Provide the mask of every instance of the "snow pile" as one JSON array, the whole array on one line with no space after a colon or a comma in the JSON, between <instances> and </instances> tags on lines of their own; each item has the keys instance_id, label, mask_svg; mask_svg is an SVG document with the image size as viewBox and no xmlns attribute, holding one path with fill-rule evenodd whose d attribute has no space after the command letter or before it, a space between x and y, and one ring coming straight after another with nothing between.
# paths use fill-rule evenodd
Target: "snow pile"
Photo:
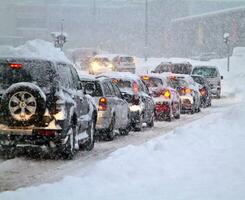
<instances>
[{"instance_id":1,"label":"snow pile","mask_svg":"<svg viewBox=\"0 0 245 200\"><path fill-rule=\"evenodd\" d=\"M16 47L8 46L0 46L0 53L1 57L8 57L35 58L46 59L54 61L57 61L70 62L65 55L60 49L53 47L55 46L51 43L43 40L37 39L35 40L27 41L24 45Z\"/></svg>"}]
</instances>

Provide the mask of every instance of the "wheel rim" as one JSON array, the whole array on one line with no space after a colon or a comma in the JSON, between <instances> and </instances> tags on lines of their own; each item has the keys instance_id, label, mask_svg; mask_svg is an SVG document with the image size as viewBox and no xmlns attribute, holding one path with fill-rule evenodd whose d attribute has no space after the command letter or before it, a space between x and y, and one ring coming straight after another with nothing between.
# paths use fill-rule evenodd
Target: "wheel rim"
<instances>
[{"instance_id":1,"label":"wheel rim","mask_svg":"<svg viewBox=\"0 0 245 200\"><path fill-rule=\"evenodd\" d=\"M33 95L28 92L25 92L21 91L23 92L18 92L11 96L9 103L9 110L11 115L15 120L22 121L28 121L36 112L37 107L37 103Z\"/></svg>"},{"instance_id":2,"label":"wheel rim","mask_svg":"<svg viewBox=\"0 0 245 200\"><path fill-rule=\"evenodd\" d=\"M94 139L94 122L92 121L90 132L90 144L92 144Z\"/></svg>"}]
</instances>

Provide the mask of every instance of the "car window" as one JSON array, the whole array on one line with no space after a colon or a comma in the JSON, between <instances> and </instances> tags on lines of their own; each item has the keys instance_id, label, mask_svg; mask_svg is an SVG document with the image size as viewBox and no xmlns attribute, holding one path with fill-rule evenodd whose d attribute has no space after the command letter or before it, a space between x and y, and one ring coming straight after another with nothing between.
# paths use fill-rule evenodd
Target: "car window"
<instances>
[{"instance_id":1,"label":"car window","mask_svg":"<svg viewBox=\"0 0 245 200\"><path fill-rule=\"evenodd\" d=\"M157 72L171 72L171 66L167 64L161 64L157 66L156 69Z\"/></svg>"},{"instance_id":2,"label":"car window","mask_svg":"<svg viewBox=\"0 0 245 200\"><path fill-rule=\"evenodd\" d=\"M117 85L113 84L112 84L115 94L118 98L122 98L121 93Z\"/></svg>"},{"instance_id":3,"label":"car window","mask_svg":"<svg viewBox=\"0 0 245 200\"><path fill-rule=\"evenodd\" d=\"M172 68L172 72L178 74L190 74L192 69L192 66L189 64L174 64Z\"/></svg>"},{"instance_id":4,"label":"car window","mask_svg":"<svg viewBox=\"0 0 245 200\"><path fill-rule=\"evenodd\" d=\"M107 82L107 84L110 90L110 94L113 96L115 96L114 88L113 87L111 82Z\"/></svg>"},{"instance_id":5,"label":"car window","mask_svg":"<svg viewBox=\"0 0 245 200\"><path fill-rule=\"evenodd\" d=\"M218 72L216 68L206 67L196 67L198 68L194 68L192 74L200 75L206 77L211 77L209 78L216 77L218 76Z\"/></svg>"},{"instance_id":6,"label":"car window","mask_svg":"<svg viewBox=\"0 0 245 200\"><path fill-rule=\"evenodd\" d=\"M46 61L30 60L31 61L15 60L14 64L15 63L19 63L23 66L22 67L18 69L11 68L7 62L5 61L1 61L0 59L0 89L6 89L10 86L15 83L22 82L31 82L36 83L41 87L47 87L53 84L56 79L57 73L56 75L54 67L50 62Z\"/></svg>"},{"instance_id":7,"label":"car window","mask_svg":"<svg viewBox=\"0 0 245 200\"><path fill-rule=\"evenodd\" d=\"M102 84L105 94L105 96L112 96L112 93L107 83L108 82L103 82Z\"/></svg>"},{"instance_id":8,"label":"car window","mask_svg":"<svg viewBox=\"0 0 245 200\"><path fill-rule=\"evenodd\" d=\"M84 88L87 83L94 83L95 87L95 89L93 93L93 94L90 95L94 97L99 97L103 96L103 94L101 86L99 82L97 81L83 80L81 80L82 87Z\"/></svg>"},{"instance_id":9,"label":"car window","mask_svg":"<svg viewBox=\"0 0 245 200\"><path fill-rule=\"evenodd\" d=\"M75 69L72 65L69 65L71 72L73 83L75 88L78 89L79 87L79 77L76 70Z\"/></svg>"},{"instance_id":10,"label":"car window","mask_svg":"<svg viewBox=\"0 0 245 200\"><path fill-rule=\"evenodd\" d=\"M67 88L72 88L73 86L72 76L70 68L68 65L61 63L59 63L58 66L59 71L60 75L60 77L63 77L60 80L61 85Z\"/></svg>"},{"instance_id":11,"label":"car window","mask_svg":"<svg viewBox=\"0 0 245 200\"><path fill-rule=\"evenodd\" d=\"M160 78L150 77L147 79L143 79L143 82L149 87L159 87L163 86L163 82Z\"/></svg>"}]
</instances>

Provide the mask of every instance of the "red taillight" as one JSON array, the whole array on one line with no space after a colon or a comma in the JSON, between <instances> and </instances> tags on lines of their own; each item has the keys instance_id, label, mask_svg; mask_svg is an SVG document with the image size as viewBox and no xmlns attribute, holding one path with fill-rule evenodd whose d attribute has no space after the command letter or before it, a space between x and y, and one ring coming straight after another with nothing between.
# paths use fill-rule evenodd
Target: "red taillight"
<instances>
[{"instance_id":1,"label":"red taillight","mask_svg":"<svg viewBox=\"0 0 245 200\"><path fill-rule=\"evenodd\" d=\"M138 84L134 81L132 85L132 87L134 94L138 94L139 90L139 88Z\"/></svg>"},{"instance_id":2,"label":"red taillight","mask_svg":"<svg viewBox=\"0 0 245 200\"><path fill-rule=\"evenodd\" d=\"M9 64L9 67L15 69L23 68L22 67L23 65L19 63L13 63Z\"/></svg>"},{"instance_id":3,"label":"red taillight","mask_svg":"<svg viewBox=\"0 0 245 200\"><path fill-rule=\"evenodd\" d=\"M56 135L56 131L52 130L38 130L38 134L42 136L51 137Z\"/></svg>"},{"instance_id":4,"label":"red taillight","mask_svg":"<svg viewBox=\"0 0 245 200\"><path fill-rule=\"evenodd\" d=\"M98 107L99 111L103 111L107 110L107 103L108 103L106 98L104 97L103 97L99 99L99 109Z\"/></svg>"},{"instance_id":5,"label":"red taillight","mask_svg":"<svg viewBox=\"0 0 245 200\"><path fill-rule=\"evenodd\" d=\"M205 96L206 94L207 93L205 88L201 88L199 91L201 95L201 96Z\"/></svg>"}]
</instances>

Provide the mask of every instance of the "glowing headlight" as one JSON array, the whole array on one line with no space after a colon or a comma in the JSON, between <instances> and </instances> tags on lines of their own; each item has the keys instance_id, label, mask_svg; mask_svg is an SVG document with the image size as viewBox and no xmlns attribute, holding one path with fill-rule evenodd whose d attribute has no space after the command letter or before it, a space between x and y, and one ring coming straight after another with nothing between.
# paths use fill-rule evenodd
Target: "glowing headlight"
<instances>
[{"instance_id":1,"label":"glowing headlight","mask_svg":"<svg viewBox=\"0 0 245 200\"><path fill-rule=\"evenodd\" d=\"M97 71L100 67L99 63L95 62L91 63L91 66L94 71Z\"/></svg>"}]
</instances>

